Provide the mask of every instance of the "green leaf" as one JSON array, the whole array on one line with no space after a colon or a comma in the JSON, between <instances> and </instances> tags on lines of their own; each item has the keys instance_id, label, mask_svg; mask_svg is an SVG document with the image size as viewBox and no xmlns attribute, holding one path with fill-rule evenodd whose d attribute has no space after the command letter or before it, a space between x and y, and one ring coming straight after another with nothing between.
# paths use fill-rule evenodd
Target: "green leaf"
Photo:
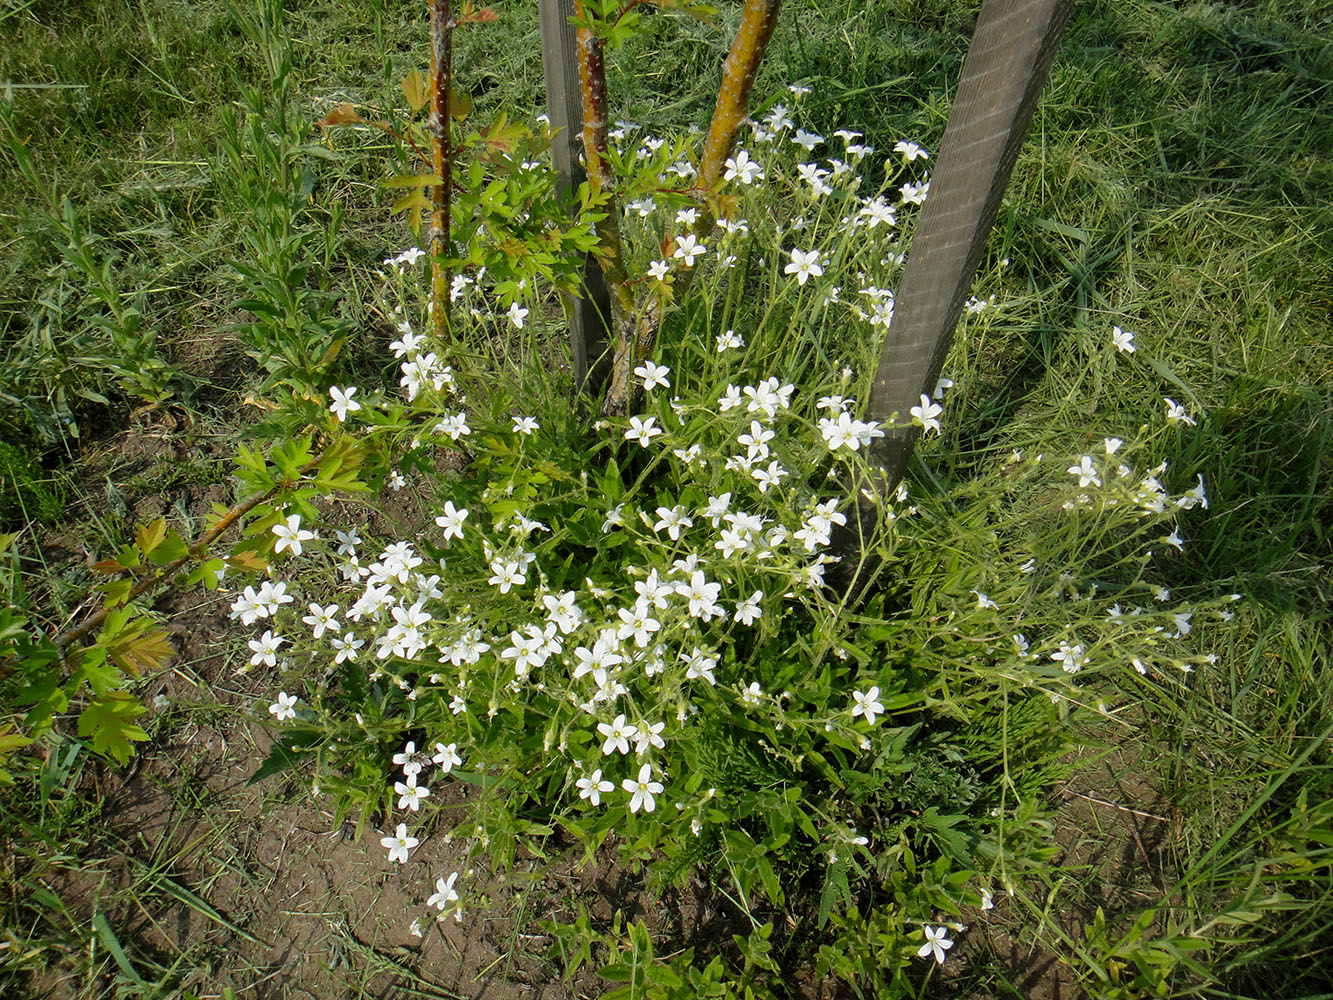
<instances>
[{"instance_id":1,"label":"green leaf","mask_svg":"<svg viewBox=\"0 0 1333 1000\"><path fill-rule=\"evenodd\" d=\"M121 764L125 764L133 751L133 741L147 741L148 735L134 721L147 710L134 696L123 692L109 692L87 704L78 720L78 736L90 739L94 751L111 757Z\"/></svg>"},{"instance_id":2,"label":"green leaf","mask_svg":"<svg viewBox=\"0 0 1333 1000\"><path fill-rule=\"evenodd\" d=\"M322 734L313 730L290 730L281 733L260 765L247 781L247 785L253 785L274 775L287 771L295 770L304 755L318 746L322 740Z\"/></svg>"}]
</instances>

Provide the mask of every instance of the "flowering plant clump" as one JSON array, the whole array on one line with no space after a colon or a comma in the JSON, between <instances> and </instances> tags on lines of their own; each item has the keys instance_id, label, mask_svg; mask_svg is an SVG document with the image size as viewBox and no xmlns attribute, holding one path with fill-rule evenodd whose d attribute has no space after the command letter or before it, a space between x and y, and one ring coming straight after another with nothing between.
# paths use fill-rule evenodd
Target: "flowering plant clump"
<instances>
[{"instance_id":1,"label":"flowering plant clump","mask_svg":"<svg viewBox=\"0 0 1333 1000\"><path fill-rule=\"evenodd\" d=\"M635 368L644 408L584 430L544 373L539 389L497 385L413 329L412 283L397 271L399 386L331 386L326 433L359 438L391 490L424 483L432 521L405 537L375 537L358 521L305 506L272 517L273 579L238 593L232 614L256 632L247 666L280 665L286 673L265 712L284 728L260 774L300 766L315 790L387 830L380 843L402 865L428 836L458 836L502 866L561 829L590 857L606 845L634 864L651 858L658 886L681 880L697 865L725 873L756 917L807 898L817 922L852 919L852 899L870 885L893 896L893 955L944 962L964 907L987 906L1042 847L1040 768L1011 776L1009 760L1053 758L1066 746L1058 720L1077 710L1115 714L1113 677L1168 682L1210 660L1192 646L1207 605L1177 606L1148 576L1155 561L1184 547L1178 519L1207 500L1202 480L1178 496L1163 485L1166 464L1135 465L1194 417L1168 399L1164 420L1059 460L1017 451L974 480L927 492L903 483L859 538L847 482L870 482L864 456L883 428L857 416L855 372L802 364L792 330L825 331L849 356L892 318L897 214L927 196L927 179L861 198L853 166L874 152L840 131L846 160L803 161L825 138L798 129L799 164L771 147L793 124L776 104L728 166L740 209L710 239L682 233L662 256L667 219L692 223L675 180L690 175L685 144L650 139L621 151L627 179L626 229L635 224L648 295L670 302L673 269L702 269L652 357ZM536 325L537 288L504 286L531 304L495 302L482 269L455 277L454 292L478 324ZM454 875L422 899L422 914L461 919L469 886ZM942 434L946 377L902 419ZM828 571L875 563L879 582L853 604ZM466 783L466 818L440 804L444 781ZM758 311L739 307L747 281L772 290ZM445 449L466 454L462 471L441 473L434 458ZM907 139L897 146L904 167L929 155ZM792 214L766 200L760 182L781 187ZM861 287L844 301L841 283L851 276Z\"/></svg>"}]
</instances>

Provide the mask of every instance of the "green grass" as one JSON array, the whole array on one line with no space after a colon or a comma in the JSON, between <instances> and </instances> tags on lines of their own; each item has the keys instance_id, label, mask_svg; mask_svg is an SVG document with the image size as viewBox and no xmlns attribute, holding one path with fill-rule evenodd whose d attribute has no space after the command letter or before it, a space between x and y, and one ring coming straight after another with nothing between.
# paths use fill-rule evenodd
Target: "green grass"
<instances>
[{"instance_id":1,"label":"green grass","mask_svg":"<svg viewBox=\"0 0 1333 1000\"><path fill-rule=\"evenodd\" d=\"M1183 689L1131 687L1141 707L1117 739L1139 778L1172 805L1168 885L1152 930L1166 940L1240 909L1257 915L1207 927L1206 975L1179 973L1177 995L1224 997L1318 996L1333 988L1325 931L1333 922L1331 696L1333 501L1327 475L1333 418L1333 3L1292 1L1079 4L1019 161L976 285L1005 308L965 329L950 363L963 391L947 449L931 452L941 478L958 481L984 468L1017 442L1048 447L1134 431L1170 394L1202 416L1198 430L1180 434L1165 478L1178 489L1205 475L1212 507L1194 519L1164 582L1183 595L1245 594L1244 631L1228 633L1218 672L1196 674ZM0 5L0 69L15 133L31 154L43 182L35 186L8 170L0 196L0 424L42 460L49 478L80 472L83 445L68 434L72 420L84 439L116 432L139 403L113 371L119 356L83 275L63 261L59 201L68 197L99 258L111 262L120 289L145 295L176 401L229 433L253 377L230 332L241 287L227 263L246 209L219 180L220 110L263 81L261 57L240 28L242 13L221 0L24 4ZM823 133L855 127L883 154L902 136L938 148L976 4L939 0L860 2L789 2L755 91L758 102L786 101L788 81L810 84L800 124ZM338 4L312 0L287 6L298 110L313 119L335 101L388 106L406 69L425 64L424 12L409 3ZM342 206L347 218L329 264L339 295L334 309L360 330L339 364L364 376L383 367L382 336L365 290L381 257L410 238L386 216L384 148L335 134L338 162L319 164L314 204ZM714 27L659 13L613 62L614 112L663 131L705 124L735 8L728 4ZM55 897L31 893L50 868L79 863L96 810L69 774L50 779L67 790L34 812L12 809L3 815L3 838L43 831L14 863L0 911L18 939L78 964L80 952L59 942L93 926ZM459 33L459 73L481 116L501 107L526 116L543 102L538 35L530 4L496 3L500 22ZM101 922L94 934L111 955L82 968L140 975L170 968ZM1113 356L1106 351L1112 323L1137 332L1138 354ZM136 880L121 901L169 891L157 872ZM1053 923L1042 934L1056 951L1073 951ZM1112 915L1112 942L1133 923L1127 910ZM26 461L5 475L43 481ZM1085 947L1085 966L1105 960Z\"/></svg>"}]
</instances>

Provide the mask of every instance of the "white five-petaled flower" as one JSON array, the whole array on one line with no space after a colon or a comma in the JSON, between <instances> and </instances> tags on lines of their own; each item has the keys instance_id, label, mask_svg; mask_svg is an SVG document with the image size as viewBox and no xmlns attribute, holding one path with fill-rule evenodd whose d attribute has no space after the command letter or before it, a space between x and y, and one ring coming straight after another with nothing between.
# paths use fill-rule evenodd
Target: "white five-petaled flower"
<instances>
[{"instance_id":1,"label":"white five-petaled flower","mask_svg":"<svg viewBox=\"0 0 1333 1000\"><path fill-rule=\"evenodd\" d=\"M446 541L452 538L462 538L462 526L469 513L466 508L456 509L451 501L446 501L443 513L435 518L436 525L444 529L443 537Z\"/></svg>"},{"instance_id":2,"label":"white five-petaled flower","mask_svg":"<svg viewBox=\"0 0 1333 1000\"><path fill-rule=\"evenodd\" d=\"M1090 486L1102 487L1102 481L1097 470L1094 465L1090 456L1084 454L1078 464L1073 465L1067 469L1069 474L1079 477L1079 488L1086 488Z\"/></svg>"},{"instance_id":3,"label":"white five-petaled flower","mask_svg":"<svg viewBox=\"0 0 1333 1000\"><path fill-rule=\"evenodd\" d=\"M1062 663L1062 668L1066 673L1073 674L1079 672L1088 661L1084 647L1080 644L1071 644L1061 640L1058 650L1050 655L1051 660Z\"/></svg>"},{"instance_id":4,"label":"white five-petaled flower","mask_svg":"<svg viewBox=\"0 0 1333 1000\"><path fill-rule=\"evenodd\" d=\"M652 769L650 764L645 763L641 766L637 779L624 779L622 786L626 791L631 793L630 812L636 812L641 809L647 813L655 810L655 801L654 796L662 793L664 789L663 785L659 782L652 780Z\"/></svg>"},{"instance_id":5,"label":"white five-petaled flower","mask_svg":"<svg viewBox=\"0 0 1333 1000\"><path fill-rule=\"evenodd\" d=\"M929 155L921 146L916 143L906 140L899 140L894 147L894 152L902 154L904 161L911 162L917 159L928 159Z\"/></svg>"},{"instance_id":6,"label":"white five-petaled flower","mask_svg":"<svg viewBox=\"0 0 1333 1000\"><path fill-rule=\"evenodd\" d=\"M929 192L930 182L927 180L920 184L909 182L901 186L900 195L904 204L923 204L925 199Z\"/></svg>"},{"instance_id":7,"label":"white five-petaled flower","mask_svg":"<svg viewBox=\"0 0 1333 1000\"><path fill-rule=\"evenodd\" d=\"M762 616L761 602L764 596L762 590L756 590L750 597L738 603L733 620L747 626L751 625Z\"/></svg>"},{"instance_id":8,"label":"white five-petaled flower","mask_svg":"<svg viewBox=\"0 0 1333 1000\"><path fill-rule=\"evenodd\" d=\"M1134 341L1134 333L1123 330L1118 326L1114 326L1112 333L1112 342L1114 347L1119 351L1125 353L1133 353L1137 350Z\"/></svg>"},{"instance_id":9,"label":"white five-petaled flower","mask_svg":"<svg viewBox=\"0 0 1333 1000\"><path fill-rule=\"evenodd\" d=\"M513 561L504 561L497 559L492 561L491 566L493 575L488 579L488 583L499 588L500 594L507 594L512 587L523 585L526 581L522 563Z\"/></svg>"},{"instance_id":10,"label":"white five-petaled flower","mask_svg":"<svg viewBox=\"0 0 1333 1000\"><path fill-rule=\"evenodd\" d=\"M525 317L529 314L529 309L521 307L517 302L513 302L509 310L508 315L512 323L519 329L523 329Z\"/></svg>"},{"instance_id":11,"label":"white five-petaled flower","mask_svg":"<svg viewBox=\"0 0 1333 1000\"><path fill-rule=\"evenodd\" d=\"M671 368L664 365L658 365L651 361L647 361L643 364L633 369L633 373L642 377L645 391L651 391L658 386L670 389L670 384L667 378Z\"/></svg>"},{"instance_id":12,"label":"white five-petaled flower","mask_svg":"<svg viewBox=\"0 0 1333 1000\"><path fill-rule=\"evenodd\" d=\"M275 716L276 720L280 722L295 718L295 709L298 699L296 695L289 695L285 692L279 692L277 701L269 706L268 711Z\"/></svg>"},{"instance_id":13,"label":"white five-petaled flower","mask_svg":"<svg viewBox=\"0 0 1333 1000\"><path fill-rule=\"evenodd\" d=\"M275 555L289 548L295 556L300 556L302 552L302 543L315 538L315 533L301 528L301 515L293 514L286 517L285 522L274 525L271 532L279 538L274 547Z\"/></svg>"},{"instance_id":14,"label":"white five-petaled flower","mask_svg":"<svg viewBox=\"0 0 1333 1000\"><path fill-rule=\"evenodd\" d=\"M419 774L428 758L423 754L417 753L414 741L409 741L405 745L403 750L395 754L391 761L395 764L401 766L405 777L411 777Z\"/></svg>"},{"instance_id":15,"label":"white five-petaled flower","mask_svg":"<svg viewBox=\"0 0 1333 1000\"><path fill-rule=\"evenodd\" d=\"M399 796L398 809L408 808L413 812L419 811L421 800L430 796L429 788L417 785L418 776L414 774L407 777L406 782L396 781L394 785L394 792Z\"/></svg>"},{"instance_id":16,"label":"white five-petaled flower","mask_svg":"<svg viewBox=\"0 0 1333 1000\"><path fill-rule=\"evenodd\" d=\"M440 766L444 772L448 773L454 766L461 766L463 762L461 757L457 752L457 743L451 743L447 745L439 742L435 744L436 752L431 760Z\"/></svg>"},{"instance_id":17,"label":"white five-petaled flower","mask_svg":"<svg viewBox=\"0 0 1333 1000\"><path fill-rule=\"evenodd\" d=\"M337 604L331 604L326 607L322 607L316 603L311 603L309 607L310 613L302 618L303 623L312 626L313 638L318 640L323 636L326 630L332 630L335 634L341 631L340 625L334 617L340 608Z\"/></svg>"},{"instance_id":18,"label":"white five-petaled flower","mask_svg":"<svg viewBox=\"0 0 1333 1000\"><path fill-rule=\"evenodd\" d=\"M942 406L931 401L930 397L923 393L920 398L920 405L911 407L909 411L914 424L922 427L925 433L933 429L937 434L941 434L941 425L938 418L943 411Z\"/></svg>"},{"instance_id":19,"label":"white five-petaled flower","mask_svg":"<svg viewBox=\"0 0 1333 1000\"><path fill-rule=\"evenodd\" d=\"M538 430L540 425L536 419L530 416L520 417L516 416L512 418L513 423L512 430L516 433L527 436Z\"/></svg>"},{"instance_id":20,"label":"white five-petaled flower","mask_svg":"<svg viewBox=\"0 0 1333 1000\"><path fill-rule=\"evenodd\" d=\"M252 651L250 666L258 666L262 664L272 667L276 665L276 655L278 648L285 640L282 636L275 635L271 630L267 630L258 640L249 640L247 644Z\"/></svg>"},{"instance_id":21,"label":"white five-petaled flower","mask_svg":"<svg viewBox=\"0 0 1333 1000\"><path fill-rule=\"evenodd\" d=\"M642 448L647 448L653 437L663 434L663 430L655 426L656 418L651 416L644 418L635 416L630 418L630 429L625 431L624 436L626 440L637 441Z\"/></svg>"},{"instance_id":22,"label":"white five-petaled flower","mask_svg":"<svg viewBox=\"0 0 1333 1000\"><path fill-rule=\"evenodd\" d=\"M635 749L636 754L642 756L652 747L660 749L665 748L665 742L660 734L665 728L665 722L652 723L641 721L636 724Z\"/></svg>"},{"instance_id":23,"label":"white five-petaled flower","mask_svg":"<svg viewBox=\"0 0 1333 1000\"><path fill-rule=\"evenodd\" d=\"M599 723L597 727L598 731L605 739L602 748L603 755L610 755L613 750L623 755L630 753L629 741L637 738L638 732L636 726L626 724L626 717L623 713L618 715L612 723Z\"/></svg>"},{"instance_id":24,"label":"white five-petaled flower","mask_svg":"<svg viewBox=\"0 0 1333 1000\"><path fill-rule=\"evenodd\" d=\"M807 132L803 129L797 129L791 140L795 144L799 145L808 152L812 152L815 146L818 145L824 141L824 137L817 134Z\"/></svg>"},{"instance_id":25,"label":"white five-petaled flower","mask_svg":"<svg viewBox=\"0 0 1333 1000\"><path fill-rule=\"evenodd\" d=\"M649 273L656 281L663 282L667 280L669 272L669 264L664 260L655 260L649 265L648 270Z\"/></svg>"},{"instance_id":26,"label":"white five-petaled flower","mask_svg":"<svg viewBox=\"0 0 1333 1000\"><path fill-rule=\"evenodd\" d=\"M775 459L764 469L756 468L751 470L751 475L756 481L760 494L765 493L770 486L779 486L782 479L789 475Z\"/></svg>"},{"instance_id":27,"label":"white five-petaled flower","mask_svg":"<svg viewBox=\"0 0 1333 1000\"><path fill-rule=\"evenodd\" d=\"M927 925L923 927L925 942L918 950L917 955L924 958L933 957L938 964L944 964L947 949L951 948L954 942L947 937L947 928L943 926L933 927Z\"/></svg>"},{"instance_id":28,"label":"white five-petaled flower","mask_svg":"<svg viewBox=\"0 0 1333 1000\"><path fill-rule=\"evenodd\" d=\"M869 725L874 726L877 716L885 712L885 706L879 701L880 691L879 686L872 686L867 692L853 691L853 705L851 711L853 717L863 715Z\"/></svg>"},{"instance_id":29,"label":"white five-petaled flower","mask_svg":"<svg viewBox=\"0 0 1333 1000\"><path fill-rule=\"evenodd\" d=\"M388 836L381 838L381 844L389 850L389 860L402 864L407 862L409 850L419 845L420 839L407 835L407 828L405 823L398 823L394 836Z\"/></svg>"},{"instance_id":30,"label":"white five-petaled flower","mask_svg":"<svg viewBox=\"0 0 1333 1000\"><path fill-rule=\"evenodd\" d=\"M653 524L653 531L659 532L665 529L672 541L678 541L683 528L692 527L694 522L688 515L686 508L680 505L669 508L662 506L657 508L656 512L659 519Z\"/></svg>"},{"instance_id":31,"label":"white five-petaled flower","mask_svg":"<svg viewBox=\"0 0 1333 1000\"><path fill-rule=\"evenodd\" d=\"M824 273L820 261L820 254L818 250L804 251L794 247L791 252L791 262L784 267L784 274L795 274L799 285L803 286L811 276L820 276Z\"/></svg>"},{"instance_id":32,"label":"white five-petaled flower","mask_svg":"<svg viewBox=\"0 0 1333 1000\"><path fill-rule=\"evenodd\" d=\"M330 408L340 422L345 421L347 413L362 409L361 404L351 398L357 391L357 387L351 386L344 389L334 386L329 390L332 401Z\"/></svg>"},{"instance_id":33,"label":"white five-petaled flower","mask_svg":"<svg viewBox=\"0 0 1333 1000\"><path fill-rule=\"evenodd\" d=\"M1187 412L1184 408L1173 399L1166 397L1164 401L1166 408L1166 419L1169 424L1184 424L1190 426L1196 426L1196 421Z\"/></svg>"},{"instance_id":34,"label":"white five-petaled flower","mask_svg":"<svg viewBox=\"0 0 1333 1000\"><path fill-rule=\"evenodd\" d=\"M725 163L726 169L723 180L730 181L734 179L739 180L741 184L746 185L765 179L765 175L761 166L750 158L748 152L742 148L734 157L727 159Z\"/></svg>"},{"instance_id":35,"label":"white five-petaled flower","mask_svg":"<svg viewBox=\"0 0 1333 1000\"><path fill-rule=\"evenodd\" d=\"M672 257L682 259L686 267L693 267L695 257L702 255L706 250L706 243L690 233L677 238L677 245Z\"/></svg>"},{"instance_id":36,"label":"white five-petaled flower","mask_svg":"<svg viewBox=\"0 0 1333 1000\"><path fill-rule=\"evenodd\" d=\"M442 911L446 908L449 903L458 901L459 897L457 892L454 888L459 872L453 872L446 880L443 876L436 880L436 892L428 898L427 905L432 906Z\"/></svg>"},{"instance_id":37,"label":"white five-petaled flower","mask_svg":"<svg viewBox=\"0 0 1333 1000\"><path fill-rule=\"evenodd\" d=\"M579 790L579 799L587 799L593 807L600 805L601 795L613 791L615 786L612 782L603 779L601 769L597 768L577 781L576 785Z\"/></svg>"},{"instance_id":38,"label":"white five-petaled flower","mask_svg":"<svg viewBox=\"0 0 1333 1000\"><path fill-rule=\"evenodd\" d=\"M734 330L729 330L717 335L716 342L716 348L718 353L724 353L728 350L740 348L744 346L744 342L742 338L735 334Z\"/></svg>"}]
</instances>

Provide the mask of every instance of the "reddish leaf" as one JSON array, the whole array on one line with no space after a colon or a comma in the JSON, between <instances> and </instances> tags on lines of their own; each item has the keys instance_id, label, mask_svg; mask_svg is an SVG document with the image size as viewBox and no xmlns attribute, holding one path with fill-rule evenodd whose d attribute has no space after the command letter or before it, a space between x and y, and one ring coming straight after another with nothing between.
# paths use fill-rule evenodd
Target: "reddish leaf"
<instances>
[{"instance_id":1,"label":"reddish leaf","mask_svg":"<svg viewBox=\"0 0 1333 1000\"><path fill-rule=\"evenodd\" d=\"M357 114L355 105L348 103L342 103L333 109L324 117L320 119L315 123L325 128L363 123L367 121Z\"/></svg>"}]
</instances>

